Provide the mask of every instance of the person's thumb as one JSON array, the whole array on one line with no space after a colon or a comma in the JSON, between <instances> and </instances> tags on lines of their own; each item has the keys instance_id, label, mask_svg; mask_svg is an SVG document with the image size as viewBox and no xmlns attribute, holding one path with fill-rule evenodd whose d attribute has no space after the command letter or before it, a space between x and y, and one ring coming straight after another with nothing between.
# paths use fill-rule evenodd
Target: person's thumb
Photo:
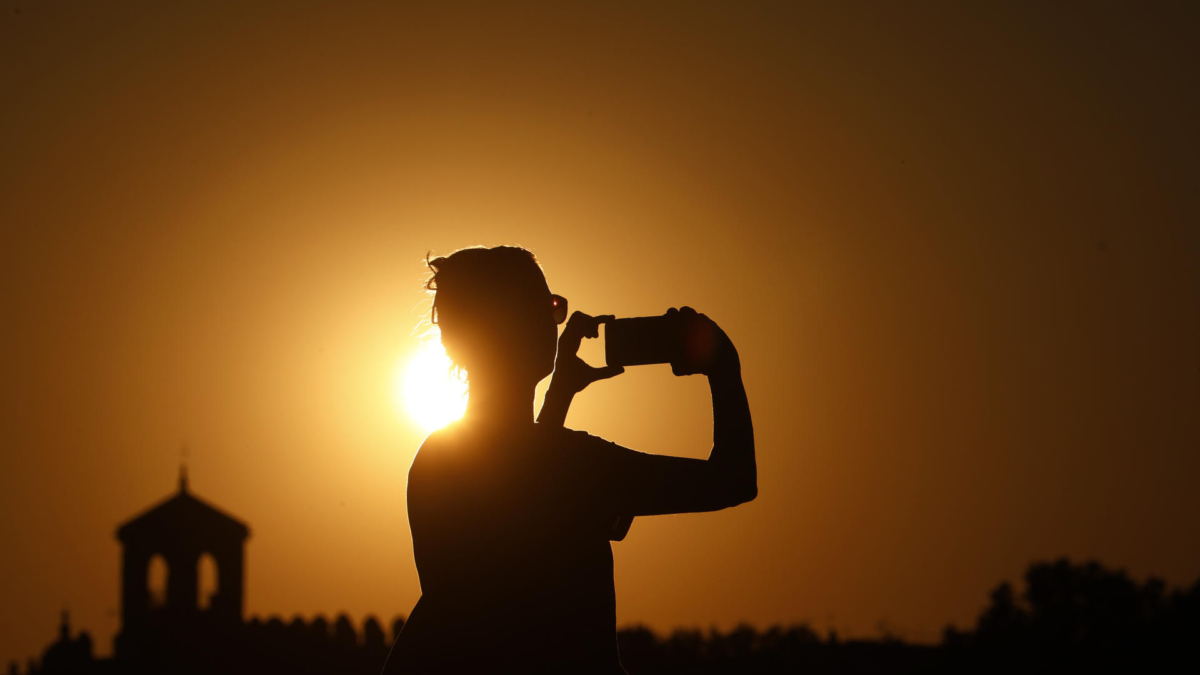
<instances>
[{"instance_id":1,"label":"person's thumb","mask_svg":"<svg viewBox=\"0 0 1200 675\"><path fill-rule=\"evenodd\" d=\"M622 366L604 366L606 367L595 368L593 372L593 381L611 378L623 373L625 368Z\"/></svg>"}]
</instances>

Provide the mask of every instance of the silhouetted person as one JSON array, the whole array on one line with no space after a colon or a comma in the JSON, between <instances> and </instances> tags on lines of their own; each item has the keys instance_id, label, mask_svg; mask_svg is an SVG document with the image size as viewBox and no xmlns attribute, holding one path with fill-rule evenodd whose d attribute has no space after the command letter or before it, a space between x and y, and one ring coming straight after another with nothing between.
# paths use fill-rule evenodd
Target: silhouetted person
<instances>
[{"instance_id":1,"label":"silhouetted person","mask_svg":"<svg viewBox=\"0 0 1200 675\"><path fill-rule=\"evenodd\" d=\"M408 513L422 592L390 653L385 673L500 673L504 672L623 673L617 651L611 538L619 539L632 516L719 510L754 499L757 491L752 425L736 350L721 329L689 308L669 311L717 336L716 356L705 363L672 363L675 374L706 374L711 385L715 441L708 461L646 454L561 426L573 396L592 382L621 373L620 367L592 368L575 356L583 337L597 337L599 324L612 318L573 314L560 339L556 327L565 317L565 299L552 295L533 253L516 247L470 248L427 262L434 273L427 287L435 292L432 314L449 357L466 371L471 393L464 419L428 436L408 473ZM533 416L535 385L554 372L538 423Z\"/></svg>"}]
</instances>

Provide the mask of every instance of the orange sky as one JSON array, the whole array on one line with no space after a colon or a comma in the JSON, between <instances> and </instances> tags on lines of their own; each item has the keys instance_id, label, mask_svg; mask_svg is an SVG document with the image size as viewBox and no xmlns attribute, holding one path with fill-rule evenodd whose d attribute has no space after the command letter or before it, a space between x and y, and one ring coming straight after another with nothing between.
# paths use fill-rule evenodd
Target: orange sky
<instances>
[{"instance_id":1,"label":"orange sky","mask_svg":"<svg viewBox=\"0 0 1200 675\"><path fill-rule=\"evenodd\" d=\"M619 620L658 628L805 621L853 635L874 635L881 622L909 639L936 640L946 622L971 623L997 581L1016 578L1031 560L1069 554L1188 584L1199 576L1200 447L1200 213L1196 5L967 10L881 3L784 10L746 3L613 8L561 2L491 10L436 2L418 7L220 3L87 4L8 2L0 12L0 237L3 450L0 456L0 663L41 653L65 605L106 654L118 623L118 524L174 490L181 446L187 444L194 492L249 522L247 614L406 614L419 594L404 506L405 473L423 434L395 403L393 379L415 349L424 255L474 244L522 243L539 254L553 289L584 311L632 316L687 303L715 317L740 347L759 446L760 498L723 513L639 519L615 549ZM711 438L704 382L645 366L580 395L568 423L639 450L705 457Z\"/></svg>"}]
</instances>

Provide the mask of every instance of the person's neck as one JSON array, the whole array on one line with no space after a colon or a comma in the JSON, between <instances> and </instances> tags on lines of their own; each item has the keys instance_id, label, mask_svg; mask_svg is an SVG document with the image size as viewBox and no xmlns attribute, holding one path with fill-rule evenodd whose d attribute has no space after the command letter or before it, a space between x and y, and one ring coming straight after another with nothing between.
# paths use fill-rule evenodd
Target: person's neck
<instances>
[{"instance_id":1,"label":"person's neck","mask_svg":"<svg viewBox=\"0 0 1200 675\"><path fill-rule=\"evenodd\" d=\"M491 427L518 427L532 425L534 420L533 411L536 384L525 385L482 377L471 379L469 386L469 398L464 418L469 421Z\"/></svg>"}]
</instances>

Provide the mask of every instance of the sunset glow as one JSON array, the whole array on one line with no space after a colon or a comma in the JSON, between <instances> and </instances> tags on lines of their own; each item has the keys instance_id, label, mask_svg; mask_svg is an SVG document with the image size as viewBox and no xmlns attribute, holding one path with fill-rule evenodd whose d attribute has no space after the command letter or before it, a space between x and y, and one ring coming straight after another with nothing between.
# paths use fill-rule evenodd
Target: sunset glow
<instances>
[{"instance_id":1,"label":"sunset glow","mask_svg":"<svg viewBox=\"0 0 1200 675\"><path fill-rule=\"evenodd\" d=\"M465 381L450 372L451 362L440 342L432 341L421 346L411 360L399 371L396 388L397 398L407 415L427 432L438 429L461 417L465 411L467 401Z\"/></svg>"},{"instance_id":2,"label":"sunset glow","mask_svg":"<svg viewBox=\"0 0 1200 675\"><path fill-rule=\"evenodd\" d=\"M138 558L133 610L209 598L244 581L242 624L325 626L306 639L343 654L325 635L344 613L358 633L357 651L391 643L393 623L421 599L407 497L410 471L428 435L465 415L467 386L452 374L433 319L429 262L469 246L519 245L532 251L569 310L620 318L656 317L686 305L714 320L736 348L752 414L758 499L711 514L636 517L626 538L611 542L617 628L644 626L660 635L808 624L834 654L875 636L940 646L949 626L973 631L994 590L1009 581L1015 606L1027 609L1023 573L1034 562L1096 561L1139 582L1161 578L1163 601L1200 580L1200 3L690 3L15 2L0 11L0 675L15 661L21 674L61 637L61 612L69 609L71 636L87 631L97 659L113 657L125 625L123 524L177 494L181 464L191 491L251 530L245 567ZM676 377L668 364L637 366L588 386L565 405L551 397L553 420L624 449L704 460L714 449L714 400L707 376ZM581 343L580 359L605 366L608 328ZM522 420L544 404L551 375L521 395ZM513 476L573 500L572 492L534 472ZM325 659L289 638L284 657ZM992 644L955 633L949 647Z\"/></svg>"}]
</instances>

